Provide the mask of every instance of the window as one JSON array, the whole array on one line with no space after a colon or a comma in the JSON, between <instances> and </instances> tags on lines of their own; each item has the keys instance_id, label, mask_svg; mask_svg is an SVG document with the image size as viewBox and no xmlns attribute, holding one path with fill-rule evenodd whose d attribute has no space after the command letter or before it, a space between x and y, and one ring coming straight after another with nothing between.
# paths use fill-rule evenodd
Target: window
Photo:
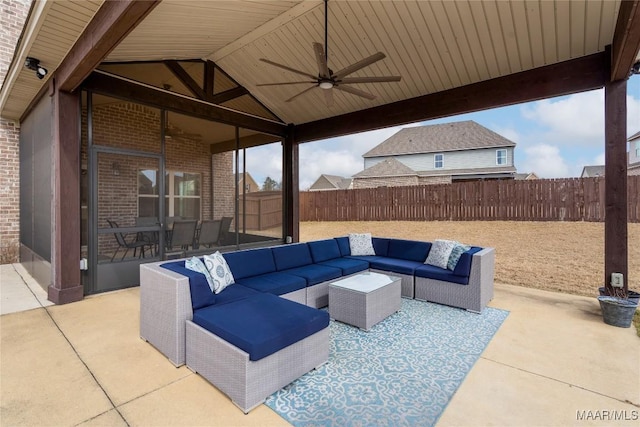
<instances>
[{"instance_id":1,"label":"window","mask_svg":"<svg viewBox=\"0 0 640 427\"><path fill-rule=\"evenodd\" d=\"M635 149L635 153L637 158L640 158L640 141L636 141L635 144L636 148Z\"/></svg>"},{"instance_id":2,"label":"window","mask_svg":"<svg viewBox=\"0 0 640 427\"><path fill-rule=\"evenodd\" d=\"M444 155L440 153L434 155L434 168L438 169L444 167Z\"/></svg>"},{"instance_id":3,"label":"window","mask_svg":"<svg viewBox=\"0 0 640 427\"><path fill-rule=\"evenodd\" d=\"M506 165L507 163L507 150L505 149L499 149L497 150L496 151L496 165Z\"/></svg>"},{"instance_id":4,"label":"window","mask_svg":"<svg viewBox=\"0 0 640 427\"><path fill-rule=\"evenodd\" d=\"M165 191L167 192L165 200L165 216L176 216L193 219L200 219L201 201L201 175L196 173L181 172L175 171L167 171L165 178ZM140 170L138 173L138 216L144 217L153 216L158 217L158 171L153 169L149 170Z\"/></svg>"}]
</instances>

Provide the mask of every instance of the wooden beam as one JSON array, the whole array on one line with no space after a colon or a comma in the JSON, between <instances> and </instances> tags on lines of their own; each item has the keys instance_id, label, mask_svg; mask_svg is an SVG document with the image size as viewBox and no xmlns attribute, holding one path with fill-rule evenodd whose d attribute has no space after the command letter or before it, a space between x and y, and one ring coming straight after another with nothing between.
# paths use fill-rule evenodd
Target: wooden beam
<instances>
[{"instance_id":1,"label":"wooden beam","mask_svg":"<svg viewBox=\"0 0 640 427\"><path fill-rule=\"evenodd\" d=\"M205 70L204 68L204 80L203 84L205 93L208 95L213 95L214 93L215 72L216 66L212 61L208 60L204 63Z\"/></svg>"},{"instance_id":2,"label":"wooden beam","mask_svg":"<svg viewBox=\"0 0 640 427\"><path fill-rule=\"evenodd\" d=\"M627 196L627 138L626 134L627 114L626 98L627 94L627 79L609 82L605 86L605 250L605 285L608 289L609 293L613 295L610 283L612 273L617 272L622 273L624 278L624 289L626 293L628 282L628 261Z\"/></svg>"},{"instance_id":3,"label":"wooden beam","mask_svg":"<svg viewBox=\"0 0 640 427\"><path fill-rule=\"evenodd\" d=\"M81 300L84 294L81 282L80 267L81 226L80 187L80 109L79 91L73 94L55 90L53 94L53 109L52 174L53 185L52 212L52 247L51 256L52 282L48 288L48 299L57 304L63 304Z\"/></svg>"},{"instance_id":4,"label":"wooden beam","mask_svg":"<svg viewBox=\"0 0 640 427\"><path fill-rule=\"evenodd\" d=\"M199 100L194 99L149 85L139 83L100 71L96 71L89 76L83 84L83 88L99 93L117 98L135 101L144 104L173 111L179 113L241 127L260 132L285 137L287 130L287 125L240 112Z\"/></svg>"},{"instance_id":5,"label":"wooden beam","mask_svg":"<svg viewBox=\"0 0 640 427\"><path fill-rule=\"evenodd\" d=\"M189 74L177 61L173 60L164 61L164 63L167 67L193 94L196 98L204 100L208 100L207 94Z\"/></svg>"},{"instance_id":6,"label":"wooden beam","mask_svg":"<svg viewBox=\"0 0 640 427\"><path fill-rule=\"evenodd\" d=\"M239 86L234 88L233 88L217 94L208 97L209 101L215 104L220 104L250 93L245 87Z\"/></svg>"},{"instance_id":7,"label":"wooden beam","mask_svg":"<svg viewBox=\"0 0 640 427\"><path fill-rule=\"evenodd\" d=\"M629 77L629 72L636 60L640 47L640 0L623 0L620 5L616 26L613 39L611 76L610 77L611 81L626 79Z\"/></svg>"},{"instance_id":8,"label":"wooden beam","mask_svg":"<svg viewBox=\"0 0 640 427\"><path fill-rule=\"evenodd\" d=\"M300 143L382 128L477 111L579 92L603 87L607 78L606 70L608 61L604 52L490 80L359 111L295 126L295 140Z\"/></svg>"},{"instance_id":9,"label":"wooden beam","mask_svg":"<svg viewBox=\"0 0 640 427\"><path fill-rule=\"evenodd\" d=\"M101 7L69 52L55 73L58 86L64 91L74 91L81 83L126 36L159 4L160 0L122 0L118 1L106 1Z\"/></svg>"},{"instance_id":10,"label":"wooden beam","mask_svg":"<svg viewBox=\"0 0 640 427\"><path fill-rule=\"evenodd\" d=\"M248 148L281 141L282 137L275 136L262 133L252 135L243 137L240 138L240 148ZM221 153L234 150L236 149L236 139L210 144L210 153L213 154Z\"/></svg>"}]
</instances>

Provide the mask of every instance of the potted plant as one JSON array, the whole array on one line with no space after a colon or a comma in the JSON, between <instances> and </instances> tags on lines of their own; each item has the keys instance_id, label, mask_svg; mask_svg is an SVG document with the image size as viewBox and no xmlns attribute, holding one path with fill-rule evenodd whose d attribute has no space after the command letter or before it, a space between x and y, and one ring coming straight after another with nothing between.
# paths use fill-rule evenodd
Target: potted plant
<instances>
[{"instance_id":1,"label":"potted plant","mask_svg":"<svg viewBox=\"0 0 640 427\"><path fill-rule=\"evenodd\" d=\"M598 299L602 312L604 322L609 325L626 328L630 327L640 299L640 293L629 290L624 282L622 274L613 273L611 282L604 287L599 288L599 294Z\"/></svg>"}]
</instances>

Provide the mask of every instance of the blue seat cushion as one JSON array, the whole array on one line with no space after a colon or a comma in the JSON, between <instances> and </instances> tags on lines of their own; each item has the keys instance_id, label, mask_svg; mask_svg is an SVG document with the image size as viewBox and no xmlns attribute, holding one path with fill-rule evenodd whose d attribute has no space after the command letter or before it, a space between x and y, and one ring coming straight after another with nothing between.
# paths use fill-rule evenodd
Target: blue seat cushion
<instances>
[{"instance_id":1,"label":"blue seat cushion","mask_svg":"<svg viewBox=\"0 0 640 427\"><path fill-rule=\"evenodd\" d=\"M329 325L329 312L319 310L266 293L259 293L253 296L237 301L233 304L215 305L198 310L194 313L193 322L249 354L250 360L254 361L259 360L322 330Z\"/></svg>"},{"instance_id":2,"label":"blue seat cushion","mask_svg":"<svg viewBox=\"0 0 640 427\"><path fill-rule=\"evenodd\" d=\"M307 243L300 243L298 244L290 244L271 248L277 270L281 271L313 264L313 261Z\"/></svg>"},{"instance_id":3,"label":"blue seat cushion","mask_svg":"<svg viewBox=\"0 0 640 427\"><path fill-rule=\"evenodd\" d=\"M302 289L306 288L306 280L301 277L280 272L275 272L241 279L237 282L247 287L257 291L270 293L276 295L282 295Z\"/></svg>"},{"instance_id":4,"label":"blue seat cushion","mask_svg":"<svg viewBox=\"0 0 640 427\"><path fill-rule=\"evenodd\" d=\"M462 285L467 285L469 280L469 276L462 276L456 275L450 270L431 265L423 264L423 265L415 269L414 275L417 277L421 277L431 279L438 280L455 283Z\"/></svg>"},{"instance_id":5,"label":"blue seat cushion","mask_svg":"<svg viewBox=\"0 0 640 427\"><path fill-rule=\"evenodd\" d=\"M249 297L258 293L257 291L245 286L241 284L235 283L237 284L230 285L224 288L220 293L216 295L215 306L229 303Z\"/></svg>"},{"instance_id":6,"label":"blue seat cushion","mask_svg":"<svg viewBox=\"0 0 640 427\"><path fill-rule=\"evenodd\" d=\"M456 266L453 271L453 274L457 276L467 277L468 278L470 274L472 259L474 254L484 249L480 247L473 247L462 254Z\"/></svg>"},{"instance_id":7,"label":"blue seat cushion","mask_svg":"<svg viewBox=\"0 0 640 427\"><path fill-rule=\"evenodd\" d=\"M223 255L236 281L243 278L248 277L255 276L276 271L276 267L271 249L269 248L263 248L261 249L256 249L232 252L225 253Z\"/></svg>"},{"instance_id":8,"label":"blue seat cushion","mask_svg":"<svg viewBox=\"0 0 640 427\"><path fill-rule=\"evenodd\" d=\"M342 237L334 238L338 244L341 255L342 256L349 256L350 254L350 246L348 237L344 236L346 237Z\"/></svg>"},{"instance_id":9,"label":"blue seat cushion","mask_svg":"<svg viewBox=\"0 0 640 427\"><path fill-rule=\"evenodd\" d=\"M376 255L384 257L388 256L388 251L391 239L385 238L372 237L372 244Z\"/></svg>"},{"instance_id":10,"label":"blue seat cushion","mask_svg":"<svg viewBox=\"0 0 640 427\"><path fill-rule=\"evenodd\" d=\"M189 284L190 288L192 309L195 310L212 305L216 303L216 295L211 290L204 274L185 268L185 260L163 263L159 266L182 275L189 278Z\"/></svg>"},{"instance_id":11,"label":"blue seat cushion","mask_svg":"<svg viewBox=\"0 0 640 427\"><path fill-rule=\"evenodd\" d=\"M341 257L341 253L337 241L334 239L328 239L326 240L315 241L307 243L314 263L318 263L329 260L339 258Z\"/></svg>"},{"instance_id":12,"label":"blue seat cushion","mask_svg":"<svg viewBox=\"0 0 640 427\"><path fill-rule=\"evenodd\" d=\"M380 257L379 259L370 262L370 267L376 269L404 274L409 275L413 275L414 271L417 267L420 267L424 263L419 262L401 259L384 257Z\"/></svg>"},{"instance_id":13,"label":"blue seat cushion","mask_svg":"<svg viewBox=\"0 0 640 427\"><path fill-rule=\"evenodd\" d=\"M396 239L390 239L386 256L401 259L419 262L422 263L426 260L428 253L431 247L431 243L419 241Z\"/></svg>"},{"instance_id":14,"label":"blue seat cushion","mask_svg":"<svg viewBox=\"0 0 640 427\"><path fill-rule=\"evenodd\" d=\"M340 268L342 271L342 275L350 275L362 271L369 269L369 262L361 259L356 259L357 257L351 258L340 258L328 260L318 264L321 265L337 268Z\"/></svg>"},{"instance_id":15,"label":"blue seat cushion","mask_svg":"<svg viewBox=\"0 0 640 427\"><path fill-rule=\"evenodd\" d=\"M284 271L285 273L290 274L304 278L307 282L307 286L312 286L322 282L337 278L342 276L342 269L318 264L307 265L307 266L292 268Z\"/></svg>"}]
</instances>

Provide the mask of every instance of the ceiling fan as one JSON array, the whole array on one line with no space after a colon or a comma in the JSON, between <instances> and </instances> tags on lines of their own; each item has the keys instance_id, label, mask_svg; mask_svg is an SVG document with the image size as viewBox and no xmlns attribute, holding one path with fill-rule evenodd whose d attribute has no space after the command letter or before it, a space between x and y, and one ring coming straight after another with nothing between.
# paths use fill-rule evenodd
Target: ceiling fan
<instances>
[{"instance_id":1,"label":"ceiling fan","mask_svg":"<svg viewBox=\"0 0 640 427\"><path fill-rule=\"evenodd\" d=\"M314 42L313 47L318 68L318 74L317 76L272 61L261 57L260 61L309 78L311 80L256 84L259 86L270 86L304 84L313 84L308 88L288 99L284 102L290 102L311 90L317 87L323 89L326 104L330 107L333 103L333 93L332 88L371 100L375 99L375 95L347 85L349 84L362 83L400 82L401 76L365 77L346 77L357 71L385 58L385 54L381 51L348 66L334 73L328 66L328 49L327 45L328 37L328 0L324 0L325 12L325 43L324 48L321 43Z\"/></svg>"}]
</instances>

